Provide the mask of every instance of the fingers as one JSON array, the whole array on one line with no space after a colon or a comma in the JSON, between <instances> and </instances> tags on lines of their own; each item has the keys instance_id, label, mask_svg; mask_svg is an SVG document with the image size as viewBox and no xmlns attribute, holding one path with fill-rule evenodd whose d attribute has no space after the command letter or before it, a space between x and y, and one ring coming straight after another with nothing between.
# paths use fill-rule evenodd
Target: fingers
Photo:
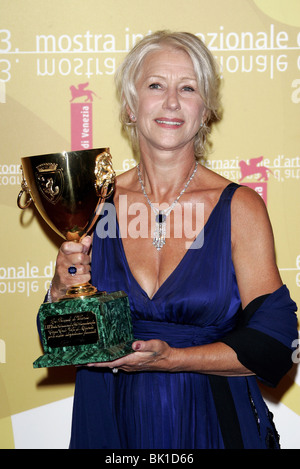
<instances>
[{"instance_id":1,"label":"fingers","mask_svg":"<svg viewBox=\"0 0 300 469\"><path fill-rule=\"evenodd\" d=\"M89 282L91 277L90 272L90 257L88 253L92 242L91 238L87 236L79 243L68 241L62 244L59 251L56 262L56 267L54 277L52 283L51 295L54 301L65 295L67 289L74 285ZM67 269L73 265L76 269L76 273L72 276Z\"/></svg>"},{"instance_id":2,"label":"fingers","mask_svg":"<svg viewBox=\"0 0 300 469\"><path fill-rule=\"evenodd\" d=\"M67 241L62 244L59 251L66 255L72 254L75 253L79 253L88 254L90 246L91 246L92 240L90 236L86 236L86 237L82 239L82 241L77 243L72 241Z\"/></svg>"},{"instance_id":3,"label":"fingers","mask_svg":"<svg viewBox=\"0 0 300 469\"><path fill-rule=\"evenodd\" d=\"M170 358L172 354L174 349L172 348L164 341L156 339L151 340L143 341L142 340L134 342L132 345L133 350L137 353L132 354L136 357L135 367L135 371L152 370L169 371L171 366L170 362Z\"/></svg>"},{"instance_id":4,"label":"fingers","mask_svg":"<svg viewBox=\"0 0 300 469\"><path fill-rule=\"evenodd\" d=\"M86 237L80 243L70 242L69 241L65 242L61 245L57 259L57 263L60 264L69 265L67 266L78 264L88 265L90 262L90 257L88 253L91 243L91 237Z\"/></svg>"},{"instance_id":5,"label":"fingers","mask_svg":"<svg viewBox=\"0 0 300 469\"><path fill-rule=\"evenodd\" d=\"M85 236L81 241L81 243L80 243L83 247L83 252L86 254L88 254L90 248L92 243L92 238L89 236Z\"/></svg>"},{"instance_id":6,"label":"fingers","mask_svg":"<svg viewBox=\"0 0 300 469\"><path fill-rule=\"evenodd\" d=\"M153 340L142 341L142 340L134 342L132 345L133 350L141 352L148 352L156 354L161 352L160 351L164 348L165 342L155 339L151 339Z\"/></svg>"},{"instance_id":7,"label":"fingers","mask_svg":"<svg viewBox=\"0 0 300 469\"><path fill-rule=\"evenodd\" d=\"M66 266L77 265L75 266L82 264L82 265L86 265L90 264L90 256L81 252L73 252L69 254L66 254L66 253L62 251L62 255L58 256L57 261L58 264L62 264Z\"/></svg>"},{"instance_id":8,"label":"fingers","mask_svg":"<svg viewBox=\"0 0 300 469\"><path fill-rule=\"evenodd\" d=\"M169 357L172 350L166 342L156 339L146 341L137 341L133 343L132 347L135 352L124 357L111 362L107 362L88 364L89 367L108 367L112 369L116 369L128 372L153 371L169 371Z\"/></svg>"}]
</instances>

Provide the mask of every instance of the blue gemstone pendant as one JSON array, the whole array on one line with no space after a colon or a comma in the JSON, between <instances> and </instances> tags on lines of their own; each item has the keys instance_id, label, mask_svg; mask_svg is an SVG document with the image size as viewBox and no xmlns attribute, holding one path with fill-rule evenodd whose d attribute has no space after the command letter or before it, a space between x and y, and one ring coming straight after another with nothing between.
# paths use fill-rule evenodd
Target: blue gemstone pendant
<instances>
[{"instance_id":1,"label":"blue gemstone pendant","mask_svg":"<svg viewBox=\"0 0 300 469\"><path fill-rule=\"evenodd\" d=\"M155 249L159 250L163 247L165 243L166 231L166 218L167 218L166 214L160 211L156 216L155 220L156 224L153 237L153 245L157 248Z\"/></svg>"}]
</instances>

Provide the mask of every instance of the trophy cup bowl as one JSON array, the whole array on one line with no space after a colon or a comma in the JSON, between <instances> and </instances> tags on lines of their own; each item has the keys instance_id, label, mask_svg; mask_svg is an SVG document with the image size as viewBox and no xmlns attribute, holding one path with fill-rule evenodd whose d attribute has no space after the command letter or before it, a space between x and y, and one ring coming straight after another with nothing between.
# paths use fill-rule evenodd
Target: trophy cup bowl
<instances>
[{"instance_id":1,"label":"trophy cup bowl","mask_svg":"<svg viewBox=\"0 0 300 469\"><path fill-rule=\"evenodd\" d=\"M113 193L115 176L112 164L109 148L100 148L80 151L66 152L21 158L21 166L23 177L17 203L20 209L26 209L33 202L42 217L53 230L65 240L79 242L92 231L101 213L105 200ZM131 352L131 346L133 339L129 304L127 295L122 291L112 293L100 292L89 283L75 285L67 291L65 296L57 302L42 304L39 311L40 333L45 354L34 362L34 367L43 367L90 363L98 361L110 361Z\"/></svg>"},{"instance_id":2,"label":"trophy cup bowl","mask_svg":"<svg viewBox=\"0 0 300 469\"><path fill-rule=\"evenodd\" d=\"M42 217L53 230L65 240L80 242L93 228L99 216L104 199L110 196L113 191L115 175L112 165L109 148L102 148L82 151L68 152L21 158L23 178L17 202L20 209L25 209L33 202ZM67 291L66 296L71 297L93 294L98 291L89 283L73 287ZM24 205L22 201L23 192L27 195Z\"/></svg>"}]
</instances>

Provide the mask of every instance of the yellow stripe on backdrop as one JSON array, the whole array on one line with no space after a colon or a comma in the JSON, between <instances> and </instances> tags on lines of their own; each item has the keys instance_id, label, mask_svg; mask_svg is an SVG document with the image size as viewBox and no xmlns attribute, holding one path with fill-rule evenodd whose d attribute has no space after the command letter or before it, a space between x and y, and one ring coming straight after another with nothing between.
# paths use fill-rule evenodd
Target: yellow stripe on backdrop
<instances>
[{"instance_id":1,"label":"yellow stripe on backdrop","mask_svg":"<svg viewBox=\"0 0 300 469\"><path fill-rule=\"evenodd\" d=\"M283 280L288 286L295 301L299 303L300 271L299 179L300 175L299 139L300 63L299 0L188 0L153 0L149 2L138 0L42 0L2 0L0 4L0 182L2 234L0 269L0 378L1 388L0 411L0 447L35 446L33 429L25 427L32 412L38 418L50 404L53 409L74 393L74 371L68 368L57 370L33 370L32 363L41 353L36 327L36 315L52 275L60 239L54 235L33 208L22 212L15 206L21 180L19 163L22 156L58 152L72 149L71 116L71 102L84 104L87 98L92 109L89 119L88 137L82 137L81 145L85 146L85 139L95 147L110 146L115 170L119 173L135 164L128 144L121 134L113 78L116 69L128 50L141 36L158 29L186 30L199 35L213 52L221 66L224 113L222 121L214 130L212 136L213 145L206 165L231 180L251 185L265 198L275 233L277 259ZM280 423L293 416L293 425L284 424L279 429L286 447L294 445L292 435L299 430L299 377L295 368L283 381L277 393L268 391L270 400L280 415ZM50 422L40 434L40 445L57 447L56 429ZM72 92L84 84L84 89L96 94L74 98ZM71 422L66 421L66 433Z\"/></svg>"}]
</instances>

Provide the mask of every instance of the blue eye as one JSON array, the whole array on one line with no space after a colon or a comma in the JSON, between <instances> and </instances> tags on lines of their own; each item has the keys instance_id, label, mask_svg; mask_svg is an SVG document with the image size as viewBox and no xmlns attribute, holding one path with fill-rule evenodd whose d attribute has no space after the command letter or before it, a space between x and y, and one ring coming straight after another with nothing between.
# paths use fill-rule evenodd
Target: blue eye
<instances>
[{"instance_id":1,"label":"blue eye","mask_svg":"<svg viewBox=\"0 0 300 469\"><path fill-rule=\"evenodd\" d=\"M152 89L159 89L160 87L161 86L157 83L153 83L149 85L149 88Z\"/></svg>"},{"instance_id":2,"label":"blue eye","mask_svg":"<svg viewBox=\"0 0 300 469\"><path fill-rule=\"evenodd\" d=\"M194 88L193 88L189 86L186 86L182 88L184 89L182 90L191 92L195 91Z\"/></svg>"}]
</instances>

